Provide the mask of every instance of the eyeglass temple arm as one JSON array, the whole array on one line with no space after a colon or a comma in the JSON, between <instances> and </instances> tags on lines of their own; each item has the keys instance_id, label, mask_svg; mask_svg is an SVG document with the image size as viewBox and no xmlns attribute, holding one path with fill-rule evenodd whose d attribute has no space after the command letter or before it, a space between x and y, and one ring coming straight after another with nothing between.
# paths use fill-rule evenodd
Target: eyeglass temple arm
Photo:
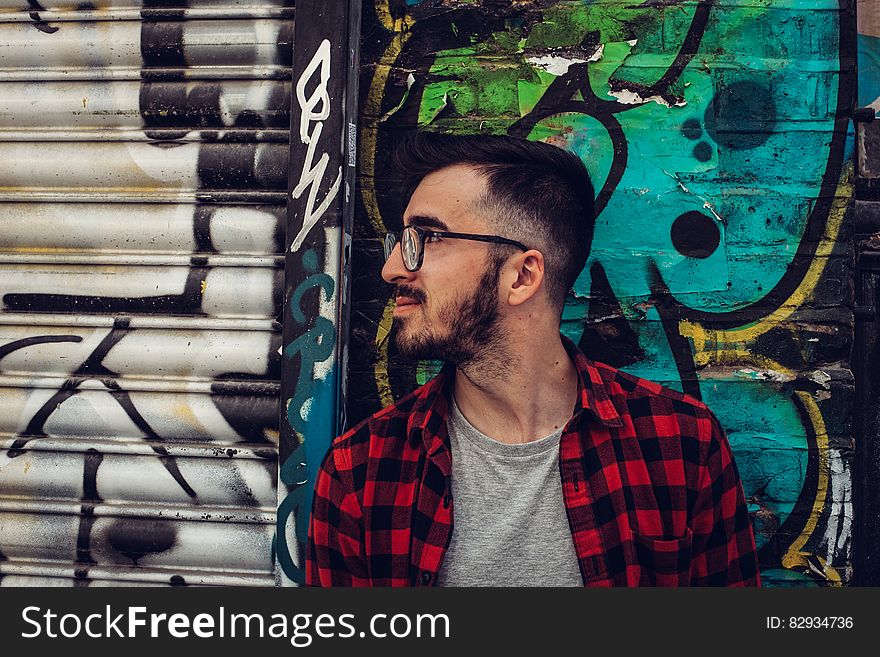
<instances>
[{"instance_id":1,"label":"eyeglass temple arm","mask_svg":"<svg viewBox=\"0 0 880 657\"><path fill-rule=\"evenodd\" d=\"M501 237L484 235L460 233L444 231L426 231L426 235L435 234L440 237L446 237L486 242L502 244L506 244L518 247L524 251L530 250L519 242Z\"/></svg>"}]
</instances>

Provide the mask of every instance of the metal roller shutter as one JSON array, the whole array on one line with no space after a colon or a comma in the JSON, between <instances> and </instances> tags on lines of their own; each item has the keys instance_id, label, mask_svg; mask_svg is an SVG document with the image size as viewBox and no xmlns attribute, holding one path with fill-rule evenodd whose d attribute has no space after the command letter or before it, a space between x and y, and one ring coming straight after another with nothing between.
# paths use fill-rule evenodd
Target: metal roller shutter
<instances>
[{"instance_id":1,"label":"metal roller shutter","mask_svg":"<svg viewBox=\"0 0 880 657\"><path fill-rule=\"evenodd\" d=\"M273 584L272 543L276 510L281 333L293 11L292 0L201 0L196 4L111 0L102 4L0 0L0 489L0 585Z\"/></svg>"}]
</instances>

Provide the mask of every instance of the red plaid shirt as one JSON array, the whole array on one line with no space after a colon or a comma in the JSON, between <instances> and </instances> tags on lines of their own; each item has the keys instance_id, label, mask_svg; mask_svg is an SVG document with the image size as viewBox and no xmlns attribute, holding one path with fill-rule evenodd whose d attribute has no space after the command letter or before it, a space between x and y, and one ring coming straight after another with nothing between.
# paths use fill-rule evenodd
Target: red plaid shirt
<instances>
[{"instance_id":1,"label":"red plaid shirt","mask_svg":"<svg viewBox=\"0 0 880 657\"><path fill-rule=\"evenodd\" d=\"M564 335L563 342L579 374L577 404L560 441L559 468L566 512L585 586L760 586L754 536L739 477L724 431L707 407L695 399L586 358ZM433 380L362 422L335 440L324 460L316 481L306 558L307 585L336 586L434 586L453 530L452 466L447 424L455 367L447 364Z\"/></svg>"}]
</instances>

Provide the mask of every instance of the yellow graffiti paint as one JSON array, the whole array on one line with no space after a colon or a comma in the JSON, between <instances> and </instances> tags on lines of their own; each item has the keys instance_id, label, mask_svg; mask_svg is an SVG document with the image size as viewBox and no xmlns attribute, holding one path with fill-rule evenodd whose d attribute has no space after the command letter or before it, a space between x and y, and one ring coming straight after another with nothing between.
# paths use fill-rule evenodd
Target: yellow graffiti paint
<instances>
[{"instance_id":1,"label":"yellow graffiti paint","mask_svg":"<svg viewBox=\"0 0 880 657\"><path fill-rule=\"evenodd\" d=\"M839 180L819 244L806 272L795 290L777 309L755 322L731 329L711 330L698 323L684 319L679 324L679 333L692 341L695 364L699 367L710 365L752 365L794 377L794 373L773 360L751 352L748 347L755 339L785 321L812 296L823 274L838 238L848 204L852 196L853 165L847 162ZM409 38L414 21L409 15L395 20L391 14L388 0L376 0L375 9L378 20L393 35L374 72L365 102L361 135L360 169L364 182L361 188L361 196L372 226L377 235L384 234L386 227L379 211L375 193L375 159L382 106L390 73ZM841 575L820 556L803 550L816 531L829 492L829 440L823 417L816 401L808 392L797 391L796 395L804 408L817 442L818 476L815 491L802 490L801 495L812 495L811 513L799 534L786 549L781 562L786 569L802 568L816 573L816 563L820 563L822 576L833 585L841 585ZM388 371L388 346L394 300L388 299L376 332L375 341L377 356L374 373L379 399L384 407L394 402Z\"/></svg>"},{"instance_id":2,"label":"yellow graffiti paint","mask_svg":"<svg viewBox=\"0 0 880 657\"><path fill-rule=\"evenodd\" d=\"M409 14L396 21L390 14L389 0L377 0L375 7L377 16L384 27L395 34L384 52L372 78L362 116L370 117L362 124L361 139L360 170L366 183L361 185L361 197L371 223L377 235L384 235L386 228L381 216L375 196L374 179L379 116L389 74L410 35L410 29L415 21ZM394 399L388 374L388 339L392 322L392 313L395 303L391 297L387 302L376 334L377 360L373 370L379 398L383 407L393 403Z\"/></svg>"},{"instance_id":3,"label":"yellow graffiti paint","mask_svg":"<svg viewBox=\"0 0 880 657\"><path fill-rule=\"evenodd\" d=\"M376 4L376 13L384 27L395 34L384 52L372 78L362 115L365 119L362 125L361 136L360 170L366 183L361 185L361 196L372 225L378 235L383 235L386 229L378 208L373 180L375 176L375 159L378 131L378 120L389 74L410 35L410 29L415 21L408 14L396 21L391 16L388 0L378 0Z\"/></svg>"},{"instance_id":4,"label":"yellow graffiti paint","mask_svg":"<svg viewBox=\"0 0 880 657\"><path fill-rule=\"evenodd\" d=\"M395 301L392 297L386 304L381 321L379 323L376 336L377 361L374 367L374 374L380 401L383 407L390 405L394 402L393 395L388 374L388 352L389 336L393 319L392 313L395 306Z\"/></svg>"},{"instance_id":5,"label":"yellow graffiti paint","mask_svg":"<svg viewBox=\"0 0 880 657\"><path fill-rule=\"evenodd\" d=\"M825 579L832 584L841 582L840 576L834 568L817 555L803 551L803 547L811 537L816 528L824 507L829 485L828 472L828 435L821 412L815 400L807 391L795 391L807 412L816 440L819 475L811 511L804 527L798 536L787 549L782 559L782 567L790 569L802 567L813 571L807 557L818 559L822 565ZM719 350L708 356L714 357L713 364L736 365L751 365L774 371L795 379L795 372L768 358L753 354L743 349ZM695 361L699 355L704 358L708 355L696 352ZM802 496L808 491L801 491Z\"/></svg>"},{"instance_id":6,"label":"yellow graffiti paint","mask_svg":"<svg viewBox=\"0 0 880 657\"><path fill-rule=\"evenodd\" d=\"M819 457L817 490L812 509L804 529L789 547L782 559L782 566L790 569L801 566L810 570L810 565L807 558L808 554L802 551L805 544L815 530L825 504L828 487L828 435L820 409L810 394L804 391L795 392L803 403L812 424L816 436L818 459ZM819 556L815 555L823 567L825 578L833 585L841 585L841 577L834 568Z\"/></svg>"}]
</instances>

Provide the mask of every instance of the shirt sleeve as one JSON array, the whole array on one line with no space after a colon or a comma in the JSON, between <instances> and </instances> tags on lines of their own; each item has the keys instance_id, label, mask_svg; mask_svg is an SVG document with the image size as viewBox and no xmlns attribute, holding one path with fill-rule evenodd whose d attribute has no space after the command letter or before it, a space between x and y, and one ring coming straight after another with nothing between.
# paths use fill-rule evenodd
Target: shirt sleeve
<instances>
[{"instance_id":1,"label":"shirt sleeve","mask_svg":"<svg viewBox=\"0 0 880 657\"><path fill-rule=\"evenodd\" d=\"M363 547L363 527L361 506L352 485L351 468L346 463L344 449L337 444L330 449L324 459L317 478L309 526L306 556L306 586L369 586L369 581Z\"/></svg>"},{"instance_id":2,"label":"shirt sleeve","mask_svg":"<svg viewBox=\"0 0 880 657\"><path fill-rule=\"evenodd\" d=\"M693 535L691 569L691 585L696 586L761 586L756 545L751 521L748 512L742 485L726 435L715 417L710 416L711 431L693 515Z\"/></svg>"}]
</instances>

